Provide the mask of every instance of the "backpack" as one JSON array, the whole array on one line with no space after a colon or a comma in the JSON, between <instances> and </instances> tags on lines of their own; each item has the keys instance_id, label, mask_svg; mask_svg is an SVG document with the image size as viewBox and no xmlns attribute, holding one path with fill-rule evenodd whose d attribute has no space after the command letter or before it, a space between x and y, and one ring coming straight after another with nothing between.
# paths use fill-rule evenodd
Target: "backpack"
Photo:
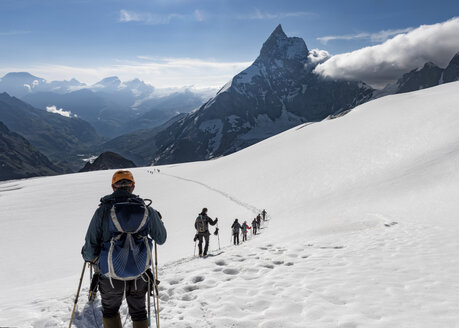
<instances>
[{"instance_id":1,"label":"backpack","mask_svg":"<svg viewBox=\"0 0 459 328\"><path fill-rule=\"evenodd\" d=\"M152 245L152 240L148 236L148 227L150 220L148 208L142 199L138 198L131 198L123 202L113 203L109 211L109 231L111 235L111 241L105 242L100 255L99 266L102 274L114 279L125 280L130 280L135 279L142 275L151 265L152 257L151 253Z\"/></svg>"},{"instance_id":2,"label":"backpack","mask_svg":"<svg viewBox=\"0 0 459 328\"><path fill-rule=\"evenodd\" d=\"M239 233L239 229L241 228L238 223L233 223L232 230L233 230L233 234L237 234Z\"/></svg>"},{"instance_id":3,"label":"backpack","mask_svg":"<svg viewBox=\"0 0 459 328\"><path fill-rule=\"evenodd\" d=\"M200 214L197 218L196 220L196 224L197 230L199 233L206 232L208 229L207 221L204 216Z\"/></svg>"}]
</instances>

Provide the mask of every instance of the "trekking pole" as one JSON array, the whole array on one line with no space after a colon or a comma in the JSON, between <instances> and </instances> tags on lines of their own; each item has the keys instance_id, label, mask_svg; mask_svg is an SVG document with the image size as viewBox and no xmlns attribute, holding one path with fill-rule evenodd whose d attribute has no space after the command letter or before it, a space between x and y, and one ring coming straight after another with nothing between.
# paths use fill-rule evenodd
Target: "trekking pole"
<instances>
[{"instance_id":1,"label":"trekking pole","mask_svg":"<svg viewBox=\"0 0 459 328\"><path fill-rule=\"evenodd\" d=\"M156 304L155 297L153 297L153 302L155 313L156 315L158 312L157 306ZM156 320L156 327L158 328L159 320ZM159 318L158 316L155 318Z\"/></svg>"},{"instance_id":2,"label":"trekking pole","mask_svg":"<svg viewBox=\"0 0 459 328\"><path fill-rule=\"evenodd\" d=\"M78 300L84 274L86 266L86 262L84 262L84 263L78 287L76 296L74 301L74 305L70 320L69 327L70 328L72 325L73 320L75 312L76 307Z\"/></svg>"},{"instance_id":3,"label":"trekking pole","mask_svg":"<svg viewBox=\"0 0 459 328\"><path fill-rule=\"evenodd\" d=\"M196 250L196 246L197 242L195 239L194 250L194 255L193 256L195 257Z\"/></svg>"},{"instance_id":4,"label":"trekking pole","mask_svg":"<svg viewBox=\"0 0 459 328\"><path fill-rule=\"evenodd\" d=\"M221 250L220 243L219 233L218 233L217 234L218 240L219 250ZM217 222L217 231L219 232L218 221Z\"/></svg>"},{"instance_id":5,"label":"trekking pole","mask_svg":"<svg viewBox=\"0 0 459 328\"><path fill-rule=\"evenodd\" d=\"M149 276L148 281L148 293L147 297L148 297L147 301L148 305L148 327L152 326L151 325L151 298L151 280Z\"/></svg>"},{"instance_id":6,"label":"trekking pole","mask_svg":"<svg viewBox=\"0 0 459 328\"><path fill-rule=\"evenodd\" d=\"M156 241L154 245L155 251L155 272L156 270L155 283L156 301L156 314L157 328L161 327L160 326L159 313L159 299L158 280L159 282L158 275L158 263L157 248L157 244Z\"/></svg>"}]
</instances>

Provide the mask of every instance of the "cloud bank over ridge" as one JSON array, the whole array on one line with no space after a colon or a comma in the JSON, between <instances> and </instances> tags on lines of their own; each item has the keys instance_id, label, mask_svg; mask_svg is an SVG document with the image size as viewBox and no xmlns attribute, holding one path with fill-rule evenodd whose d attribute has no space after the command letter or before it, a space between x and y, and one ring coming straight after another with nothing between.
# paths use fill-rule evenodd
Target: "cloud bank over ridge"
<instances>
[{"instance_id":1,"label":"cloud bank over ridge","mask_svg":"<svg viewBox=\"0 0 459 328\"><path fill-rule=\"evenodd\" d=\"M352 52L335 55L325 62L320 64L316 67L315 72L323 76L338 79L362 80L376 87L380 87L399 78L402 74L421 66L430 60L441 67L445 67L451 59L459 50L459 16L447 21L431 25L423 25L407 33L398 35L378 45L363 48Z\"/></svg>"}]
</instances>

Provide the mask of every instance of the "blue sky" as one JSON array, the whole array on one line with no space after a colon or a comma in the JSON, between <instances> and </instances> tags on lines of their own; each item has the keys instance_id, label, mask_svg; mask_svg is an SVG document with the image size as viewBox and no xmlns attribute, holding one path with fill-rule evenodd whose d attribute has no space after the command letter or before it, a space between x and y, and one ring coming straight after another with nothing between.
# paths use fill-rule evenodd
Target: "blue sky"
<instances>
[{"instance_id":1,"label":"blue sky","mask_svg":"<svg viewBox=\"0 0 459 328\"><path fill-rule=\"evenodd\" d=\"M31 71L47 79L68 79L73 76L87 83L94 83L101 77L118 73L122 79L139 77L155 85L172 86L194 85L199 87L218 86L252 62L257 56L262 44L279 22L288 36L298 36L304 39L309 49L318 48L327 50L331 54L339 54L378 44L399 33L405 33L422 25L440 23L459 15L459 1L387 0L346 1L342 0L300 1L277 1L161 0L0 0L0 76L11 70Z\"/></svg>"}]
</instances>

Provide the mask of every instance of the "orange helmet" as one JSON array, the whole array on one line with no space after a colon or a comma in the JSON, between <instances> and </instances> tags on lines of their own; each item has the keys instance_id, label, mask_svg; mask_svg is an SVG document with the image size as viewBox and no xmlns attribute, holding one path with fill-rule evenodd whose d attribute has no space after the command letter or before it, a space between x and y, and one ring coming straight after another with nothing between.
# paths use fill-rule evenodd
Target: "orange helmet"
<instances>
[{"instance_id":1,"label":"orange helmet","mask_svg":"<svg viewBox=\"0 0 459 328\"><path fill-rule=\"evenodd\" d=\"M118 170L120 171L115 172L112 178L112 186L116 184L118 182L122 180L126 180L131 181L134 185L135 183L135 181L133 176L131 172L127 170Z\"/></svg>"}]
</instances>

